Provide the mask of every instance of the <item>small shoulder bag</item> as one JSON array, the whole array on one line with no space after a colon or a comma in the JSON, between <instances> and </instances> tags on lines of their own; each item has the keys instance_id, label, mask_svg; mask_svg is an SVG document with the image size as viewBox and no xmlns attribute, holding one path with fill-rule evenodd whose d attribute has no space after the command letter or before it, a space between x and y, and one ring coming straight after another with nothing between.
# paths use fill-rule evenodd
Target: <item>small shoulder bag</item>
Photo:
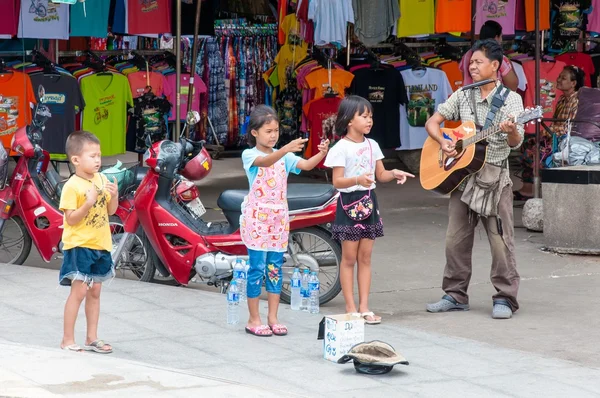
<instances>
[{"instance_id":1,"label":"small shoulder bag","mask_svg":"<svg viewBox=\"0 0 600 398\"><path fill-rule=\"evenodd\" d=\"M340 198L340 202L344 211L351 220L356 221L362 221L370 217L372 213L374 208L374 204L370 196L371 191L369 188L369 192L361 198L352 203L345 205L343 203L341 195ZM370 163L372 166L372 148L369 140L365 137L369 145L370 151Z\"/></svg>"}]
</instances>

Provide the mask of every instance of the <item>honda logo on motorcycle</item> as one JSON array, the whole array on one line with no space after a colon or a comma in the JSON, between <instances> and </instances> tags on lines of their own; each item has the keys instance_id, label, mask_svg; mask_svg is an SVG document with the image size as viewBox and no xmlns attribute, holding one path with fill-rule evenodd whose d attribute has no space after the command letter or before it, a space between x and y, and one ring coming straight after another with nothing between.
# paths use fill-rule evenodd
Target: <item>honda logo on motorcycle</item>
<instances>
[{"instance_id":1,"label":"honda logo on motorcycle","mask_svg":"<svg viewBox=\"0 0 600 398\"><path fill-rule=\"evenodd\" d=\"M158 226L161 227L176 227L179 225L176 223L159 223Z\"/></svg>"}]
</instances>

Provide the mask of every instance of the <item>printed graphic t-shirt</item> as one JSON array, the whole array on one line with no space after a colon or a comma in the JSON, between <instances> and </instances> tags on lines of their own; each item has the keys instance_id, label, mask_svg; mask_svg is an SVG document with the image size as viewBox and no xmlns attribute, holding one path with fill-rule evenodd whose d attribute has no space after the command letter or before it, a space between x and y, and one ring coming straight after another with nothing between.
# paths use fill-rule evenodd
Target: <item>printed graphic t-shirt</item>
<instances>
[{"instance_id":1,"label":"printed graphic t-shirt","mask_svg":"<svg viewBox=\"0 0 600 398\"><path fill-rule=\"evenodd\" d=\"M566 65L560 61L556 61L555 63L543 62L540 63L540 104L543 108L543 118L549 118L553 117L554 111L562 92L556 88L557 78ZM534 90L535 74L535 61L528 61L523 63L523 68L529 84L529 88L525 91L524 104L525 107L535 107L535 94ZM525 127L525 133L535 133L535 125L527 124Z\"/></svg>"},{"instance_id":2,"label":"printed graphic t-shirt","mask_svg":"<svg viewBox=\"0 0 600 398\"><path fill-rule=\"evenodd\" d=\"M72 5L70 11L70 36L79 37L107 37L110 1L102 0L85 0L85 3L79 2Z\"/></svg>"},{"instance_id":3,"label":"printed graphic t-shirt","mask_svg":"<svg viewBox=\"0 0 600 398\"><path fill-rule=\"evenodd\" d=\"M91 188L95 187L102 190L96 201L83 220L75 225L69 225L65 220L62 238L64 245L63 249L66 250L76 247L83 247L96 250L105 250L110 252L112 249L112 241L109 224L108 211L107 207L111 197L106 188L107 178L100 173L96 173L93 179L89 180L73 175L65 184L62 190L59 208L61 211L70 210L75 210L81 207L86 201L86 192Z\"/></svg>"},{"instance_id":4,"label":"printed graphic t-shirt","mask_svg":"<svg viewBox=\"0 0 600 398\"><path fill-rule=\"evenodd\" d=\"M83 115L82 128L95 134L101 142L102 156L110 156L124 153L127 123L127 108L133 106L133 100L128 80L125 76L118 74L102 75L96 74L82 78L80 86L86 105Z\"/></svg>"},{"instance_id":5,"label":"printed graphic t-shirt","mask_svg":"<svg viewBox=\"0 0 600 398\"><path fill-rule=\"evenodd\" d=\"M354 143L344 138L340 140L329 150L324 163L326 167L344 167L344 178L355 178L367 173L373 174L373 179L375 179L376 162L384 158L383 154L378 144L375 140L366 138L363 142ZM377 188L375 182L368 188L358 185L338 190L346 193L360 190L364 191Z\"/></svg>"},{"instance_id":6,"label":"printed graphic t-shirt","mask_svg":"<svg viewBox=\"0 0 600 398\"><path fill-rule=\"evenodd\" d=\"M434 4L434 0L426 0L410 1L402 0L400 3L400 9L401 15L398 21L398 37L403 37L419 35L433 34L435 29Z\"/></svg>"},{"instance_id":7,"label":"printed graphic t-shirt","mask_svg":"<svg viewBox=\"0 0 600 398\"><path fill-rule=\"evenodd\" d=\"M351 89L353 93L367 99L372 104L373 110L373 125L369 137L378 142L381 147L386 148L394 148L400 145L399 124L400 110L399 106L408 102L405 85L402 77L396 69L392 68L385 68L378 70L369 68L355 71L355 79Z\"/></svg>"},{"instance_id":8,"label":"printed graphic t-shirt","mask_svg":"<svg viewBox=\"0 0 600 398\"><path fill-rule=\"evenodd\" d=\"M33 5L31 0L27 1L23 0L21 3L21 15L19 25L18 38L25 38L48 39L58 39L69 40L69 5L65 4L57 4L53 3L48 0L35 0Z\"/></svg>"},{"instance_id":9,"label":"printed graphic t-shirt","mask_svg":"<svg viewBox=\"0 0 600 398\"><path fill-rule=\"evenodd\" d=\"M30 77L26 74L14 71L15 72L0 74L0 139L4 147L10 150L12 137L18 128L28 125L32 119L32 112L30 104L35 104L36 100L33 92Z\"/></svg>"},{"instance_id":10,"label":"printed graphic t-shirt","mask_svg":"<svg viewBox=\"0 0 600 398\"><path fill-rule=\"evenodd\" d=\"M425 129L425 123L435 112L440 104L446 101L452 93L451 87L447 77L443 71L431 68L425 70L413 70L409 69L401 72L406 88L406 92L408 96L408 104L402 106L400 118L400 137L401 145L397 150L404 150L421 149L428 135Z\"/></svg>"},{"instance_id":11,"label":"printed graphic t-shirt","mask_svg":"<svg viewBox=\"0 0 600 398\"><path fill-rule=\"evenodd\" d=\"M144 94L147 86L149 85L156 96L161 96L166 95L167 97L171 95L171 88L163 74L156 72L150 72L149 77L145 71L130 73L127 77L129 81L133 98L138 98Z\"/></svg>"},{"instance_id":12,"label":"printed graphic t-shirt","mask_svg":"<svg viewBox=\"0 0 600 398\"><path fill-rule=\"evenodd\" d=\"M182 72L180 80L180 120L185 120L187 115L190 75ZM194 90L192 94L192 110L200 111L200 96L207 93L207 87L199 76L196 75L194 79ZM168 96L169 101L172 105L172 111L169 120L171 121L175 120L176 89L176 75L174 74L166 76L166 79L168 88L166 93Z\"/></svg>"},{"instance_id":13,"label":"printed graphic t-shirt","mask_svg":"<svg viewBox=\"0 0 600 398\"><path fill-rule=\"evenodd\" d=\"M132 35L170 33L171 31L171 0L127 0L127 11L128 33Z\"/></svg>"},{"instance_id":14,"label":"printed graphic t-shirt","mask_svg":"<svg viewBox=\"0 0 600 398\"><path fill-rule=\"evenodd\" d=\"M17 34L19 22L20 6L20 0L0 0L0 10L3 10L0 13L0 35L8 35L13 36Z\"/></svg>"},{"instance_id":15,"label":"printed graphic t-shirt","mask_svg":"<svg viewBox=\"0 0 600 398\"><path fill-rule=\"evenodd\" d=\"M291 71L299 62L305 58L307 54L306 45L302 46L292 45L287 44L282 46L274 61L278 64L277 70L280 87L281 90L286 89L288 80L287 77Z\"/></svg>"},{"instance_id":16,"label":"printed graphic t-shirt","mask_svg":"<svg viewBox=\"0 0 600 398\"><path fill-rule=\"evenodd\" d=\"M307 114L308 124L310 133L307 148L305 152L305 157L311 157L319 152L318 146L322 139L329 139L332 143L334 140L332 136L325 137L325 131L327 126L331 127L329 131L333 132L333 128L341 100L340 96L339 97L323 98L310 102L307 106L308 111ZM322 160L317 167L321 168L324 165Z\"/></svg>"},{"instance_id":17,"label":"printed graphic t-shirt","mask_svg":"<svg viewBox=\"0 0 600 398\"><path fill-rule=\"evenodd\" d=\"M435 33L460 32L466 32L471 30L471 0L438 0L435 18Z\"/></svg>"},{"instance_id":18,"label":"printed graphic t-shirt","mask_svg":"<svg viewBox=\"0 0 600 398\"><path fill-rule=\"evenodd\" d=\"M516 0L501 1L477 0L476 21L476 32L480 32L482 26L486 21L491 20L498 22L502 27L502 33L505 35L513 35L515 31L515 20Z\"/></svg>"},{"instance_id":19,"label":"printed graphic t-shirt","mask_svg":"<svg viewBox=\"0 0 600 398\"><path fill-rule=\"evenodd\" d=\"M43 133L43 148L53 154L65 154L65 146L66 140L69 134L75 131L75 121L76 113L80 111L86 106L78 83L76 79L67 75L58 76L54 75L35 74L31 76L31 79L37 101L47 105L52 116L46 121Z\"/></svg>"},{"instance_id":20,"label":"printed graphic t-shirt","mask_svg":"<svg viewBox=\"0 0 600 398\"><path fill-rule=\"evenodd\" d=\"M330 84L332 88L339 96L344 97L345 95L345 90L350 87L355 75L344 70L332 68L330 71L324 67L313 71L308 74L305 79L310 89L315 89L314 99L323 98ZM331 80L329 77L331 74Z\"/></svg>"}]
</instances>

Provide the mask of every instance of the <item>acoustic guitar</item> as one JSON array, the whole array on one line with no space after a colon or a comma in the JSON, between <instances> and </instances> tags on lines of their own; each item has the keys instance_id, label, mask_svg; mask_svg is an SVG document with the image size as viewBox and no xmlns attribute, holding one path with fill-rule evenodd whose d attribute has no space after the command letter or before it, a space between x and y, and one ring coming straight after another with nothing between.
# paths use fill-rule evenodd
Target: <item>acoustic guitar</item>
<instances>
[{"instance_id":1,"label":"acoustic guitar","mask_svg":"<svg viewBox=\"0 0 600 398\"><path fill-rule=\"evenodd\" d=\"M442 194L447 194L453 191L469 176L477 172L484 166L487 153L487 143L485 139L502 131L496 125L478 132L473 121L467 121L456 129L444 128L440 129L445 138L454 142L455 148L458 154L454 157L449 157L444 154L438 142L428 136L422 148L420 167L420 181L423 188L427 190L433 190ZM536 119L540 120L544 114L541 105L534 108L528 108L514 118L514 124L534 123Z\"/></svg>"}]
</instances>

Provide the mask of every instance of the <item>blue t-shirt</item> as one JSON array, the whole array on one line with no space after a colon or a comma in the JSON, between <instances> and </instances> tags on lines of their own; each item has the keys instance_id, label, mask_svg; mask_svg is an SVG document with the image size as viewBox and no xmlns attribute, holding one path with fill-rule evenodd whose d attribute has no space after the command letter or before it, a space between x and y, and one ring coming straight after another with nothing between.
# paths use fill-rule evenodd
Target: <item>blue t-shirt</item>
<instances>
[{"instance_id":1,"label":"blue t-shirt","mask_svg":"<svg viewBox=\"0 0 600 398\"><path fill-rule=\"evenodd\" d=\"M260 151L255 147L244 150L242 154L242 159L244 170L245 169L249 182L251 188L258 174L259 167L253 165L256 158L266 156L268 155ZM297 163L303 159L292 153L287 153L282 159L284 160L287 175L291 172L295 174L300 174L301 170L297 168Z\"/></svg>"},{"instance_id":2,"label":"blue t-shirt","mask_svg":"<svg viewBox=\"0 0 600 398\"><path fill-rule=\"evenodd\" d=\"M87 37L99 37L103 38L107 37L110 1L102 0L86 0L85 3L78 2L72 5L70 11L70 36ZM85 16L84 13L84 5L85 4Z\"/></svg>"}]
</instances>

